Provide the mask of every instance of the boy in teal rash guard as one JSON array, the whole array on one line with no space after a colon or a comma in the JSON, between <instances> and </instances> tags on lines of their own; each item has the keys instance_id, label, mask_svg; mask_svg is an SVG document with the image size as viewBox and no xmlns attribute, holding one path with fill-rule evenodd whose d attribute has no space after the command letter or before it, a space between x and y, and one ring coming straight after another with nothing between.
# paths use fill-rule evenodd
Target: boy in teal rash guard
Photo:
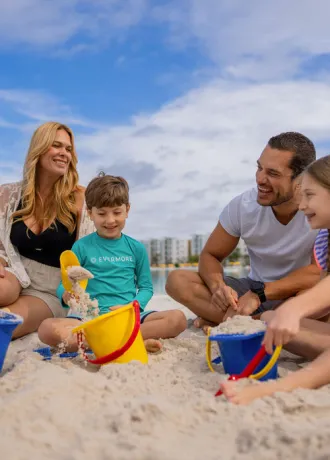
<instances>
[{"instance_id":1,"label":"boy in teal rash guard","mask_svg":"<svg viewBox=\"0 0 330 460\"><path fill-rule=\"evenodd\" d=\"M153 294L153 289L148 258L145 248L141 243L126 235L122 234L119 238L113 239L100 237L97 233L93 233L75 242L72 248L72 250L77 256L81 266L93 273L94 278L90 279L86 290L92 299L97 298L99 307L100 314L108 313L110 308L115 306L127 304L133 300L138 300L141 311L141 321L148 313L143 312L146 306ZM58 298L62 299L65 292L62 282L57 289Z\"/></svg>"},{"instance_id":2,"label":"boy in teal rash guard","mask_svg":"<svg viewBox=\"0 0 330 460\"><path fill-rule=\"evenodd\" d=\"M97 298L101 315L107 313L113 307L117 308L135 300L139 301L141 312L141 332L148 351L157 351L162 347L158 339L175 337L186 328L186 318L180 310L174 310L158 312L152 311L144 311L153 294L151 275L147 254L143 244L122 233L130 209L129 200L129 189L127 183L122 177L106 176L94 178L88 186L85 193L86 202L89 214L97 231L75 242L71 250L77 255L80 265L94 274L94 278L89 280L86 291L92 299ZM52 318L44 320L39 328L38 334L41 341L51 346L56 346L65 341L67 345L67 351L77 350L76 340L70 332L74 327L80 324L80 320L77 316L68 318ZM57 294L65 306L72 295L66 291L61 283L57 290Z\"/></svg>"}]
</instances>

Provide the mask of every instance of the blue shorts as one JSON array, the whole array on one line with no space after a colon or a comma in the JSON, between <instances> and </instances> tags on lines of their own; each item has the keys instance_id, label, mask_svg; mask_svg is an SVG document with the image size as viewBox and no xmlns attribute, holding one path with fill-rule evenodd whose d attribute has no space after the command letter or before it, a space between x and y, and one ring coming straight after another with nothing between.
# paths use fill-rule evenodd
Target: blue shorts
<instances>
[{"instance_id":1,"label":"blue shorts","mask_svg":"<svg viewBox=\"0 0 330 460\"><path fill-rule=\"evenodd\" d=\"M140 313L140 322L142 325L146 317L153 313L155 313L155 311L148 311L144 312L144 311ZM65 318L71 319L75 319L81 321L82 321L82 318L80 316L76 315L72 314L74 315L69 315Z\"/></svg>"},{"instance_id":2,"label":"blue shorts","mask_svg":"<svg viewBox=\"0 0 330 460\"><path fill-rule=\"evenodd\" d=\"M150 310L152 311L148 311L144 312L146 311L140 313L140 321L142 325L143 323L147 316L148 316L153 313L155 313L155 311Z\"/></svg>"}]
</instances>

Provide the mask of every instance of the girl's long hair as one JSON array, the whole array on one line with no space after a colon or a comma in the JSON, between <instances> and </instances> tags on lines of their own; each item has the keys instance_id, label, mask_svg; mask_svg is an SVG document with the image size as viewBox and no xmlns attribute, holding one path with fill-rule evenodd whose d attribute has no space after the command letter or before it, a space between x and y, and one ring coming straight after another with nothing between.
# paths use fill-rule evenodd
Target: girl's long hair
<instances>
[{"instance_id":1,"label":"girl's long hair","mask_svg":"<svg viewBox=\"0 0 330 460\"><path fill-rule=\"evenodd\" d=\"M13 213L12 218L20 220L24 218L33 217L35 221L42 230L53 224L56 219L68 228L70 234L76 229L77 216L78 212L74 192L79 190L78 182L77 163L77 157L74 142L74 135L70 128L63 124L56 122L47 122L37 128L32 137L24 165L21 201L21 209ZM67 132L70 138L72 146L72 158L69 165L67 173L59 178L55 183L51 194L43 201L40 196L37 183L38 165L41 156L47 152L52 145L55 139L58 130L63 130Z\"/></svg>"},{"instance_id":2,"label":"girl's long hair","mask_svg":"<svg viewBox=\"0 0 330 460\"><path fill-rule=\"evenodd\" d=\"M305 171L308 174L319 184L330 192L330 155L321 158L315 161L309 165ZM330 229L328 229L328 242L327 265L327 273L330 274Z\"/></svg>"}]
</instances>

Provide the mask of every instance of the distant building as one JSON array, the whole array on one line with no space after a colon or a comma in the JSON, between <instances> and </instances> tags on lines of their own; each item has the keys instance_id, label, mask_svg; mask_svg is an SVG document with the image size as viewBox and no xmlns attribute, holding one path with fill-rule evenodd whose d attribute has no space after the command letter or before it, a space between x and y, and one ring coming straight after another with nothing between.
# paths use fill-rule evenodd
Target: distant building
<instances>
[{"instance_id":1,"label":"distant building","mask_svg":"<svg viewBox=\"0 0 330 460\"><path fill-rule=\"evenodd\" d=\"M150 264L151 264L151 241L149 240L142 240L141 242L145 247L146 251L148 255L148 259Z\"/></svg>"},{"instance_id":2,"label":"distant building","mask_svg":"<svg viewBox=\"0 0 330 460\"><path fill-rule=\"evenodd\" d=\"M170 237L165 237L167 238L159 239L141 240L141 242L145 247L148 255L149 261L151 265L170 264L183 263L187 263L191 254L192 241L187 239L181 239ZM205 240L206 242L207 235Z\"/></svg>"},{"instance_id":3,"label":"distant building","mask_svg":"<svg viewBox=\"0 0 330 460\"><path fill-rule=\"evenodd\" d=\"M194 256L199 256L201 253L210 235L211 234L194 234L192 235L191 246L191 255Z\"/></svg>"},{"instance_id":4,"label":"distant building","mask_svg":"<svg viewBox=\"0 0 330 460\"><path fill-rule=\"evenodd\" d=\"M184 263L188 262L189 256L189 240L185 239L178 239L176 242L176 254L175 252L176 261L173 263Z\"/></svg>"},{"instance_id":5,"label":"distant building","mask_svg":"<svg viewBox=\"0 0 330 460\"><path fill-rule=\"evenodd\" d=\"M164 245L162 240L158 239L151 239L150 242L150 262L152 265L156 265L165 263L164 261L165 257L164 252Z\"/></svg>"},{"instance_id":6,"label":"distant building","mask_svg":"<svg viewBox=\"0 0 330 460\"><path fill-rule=\"evenodd\" d=\"M189 255L188 252L188 240L173 238L164 238L163 242L164 246L164 264L187 263Z\"/></svg>"}]
</instances>

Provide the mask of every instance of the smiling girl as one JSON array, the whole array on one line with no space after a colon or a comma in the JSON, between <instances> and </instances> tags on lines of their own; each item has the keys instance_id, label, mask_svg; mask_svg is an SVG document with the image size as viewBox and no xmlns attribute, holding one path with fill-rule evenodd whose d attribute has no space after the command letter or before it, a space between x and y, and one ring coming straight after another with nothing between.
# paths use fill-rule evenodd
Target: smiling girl
<instances>
[{"instance_id":1,"label":"smiling girl","mask_svg":"<svg viewBox=\"0 0 330 460\"><path fill-rule=\"evenodd\" d=\"M289 299L273 312L265 312L262 317L267 323L267 328L264 340L264 344L268 353L272 353L274 346L283 345L292 352L314 360L304 368L277 380L248 386L239 390L234 382L223 382L222 387L224 395L232 402L238 404L246 404L257 398L271 395L277 392L287 392L299 388L315 389L330 383L330 324L310 318L322 318L330 312L330 276L325 276L330 273L330 204L330 156L326 156L312 163L303 175L301 185L302 197L299 208L304 212L312 229L323 229L319 233L315 243L314 254L315 261L322 270L324 278L317 285L300 295Z\"/></svg>"}]
</instances>

